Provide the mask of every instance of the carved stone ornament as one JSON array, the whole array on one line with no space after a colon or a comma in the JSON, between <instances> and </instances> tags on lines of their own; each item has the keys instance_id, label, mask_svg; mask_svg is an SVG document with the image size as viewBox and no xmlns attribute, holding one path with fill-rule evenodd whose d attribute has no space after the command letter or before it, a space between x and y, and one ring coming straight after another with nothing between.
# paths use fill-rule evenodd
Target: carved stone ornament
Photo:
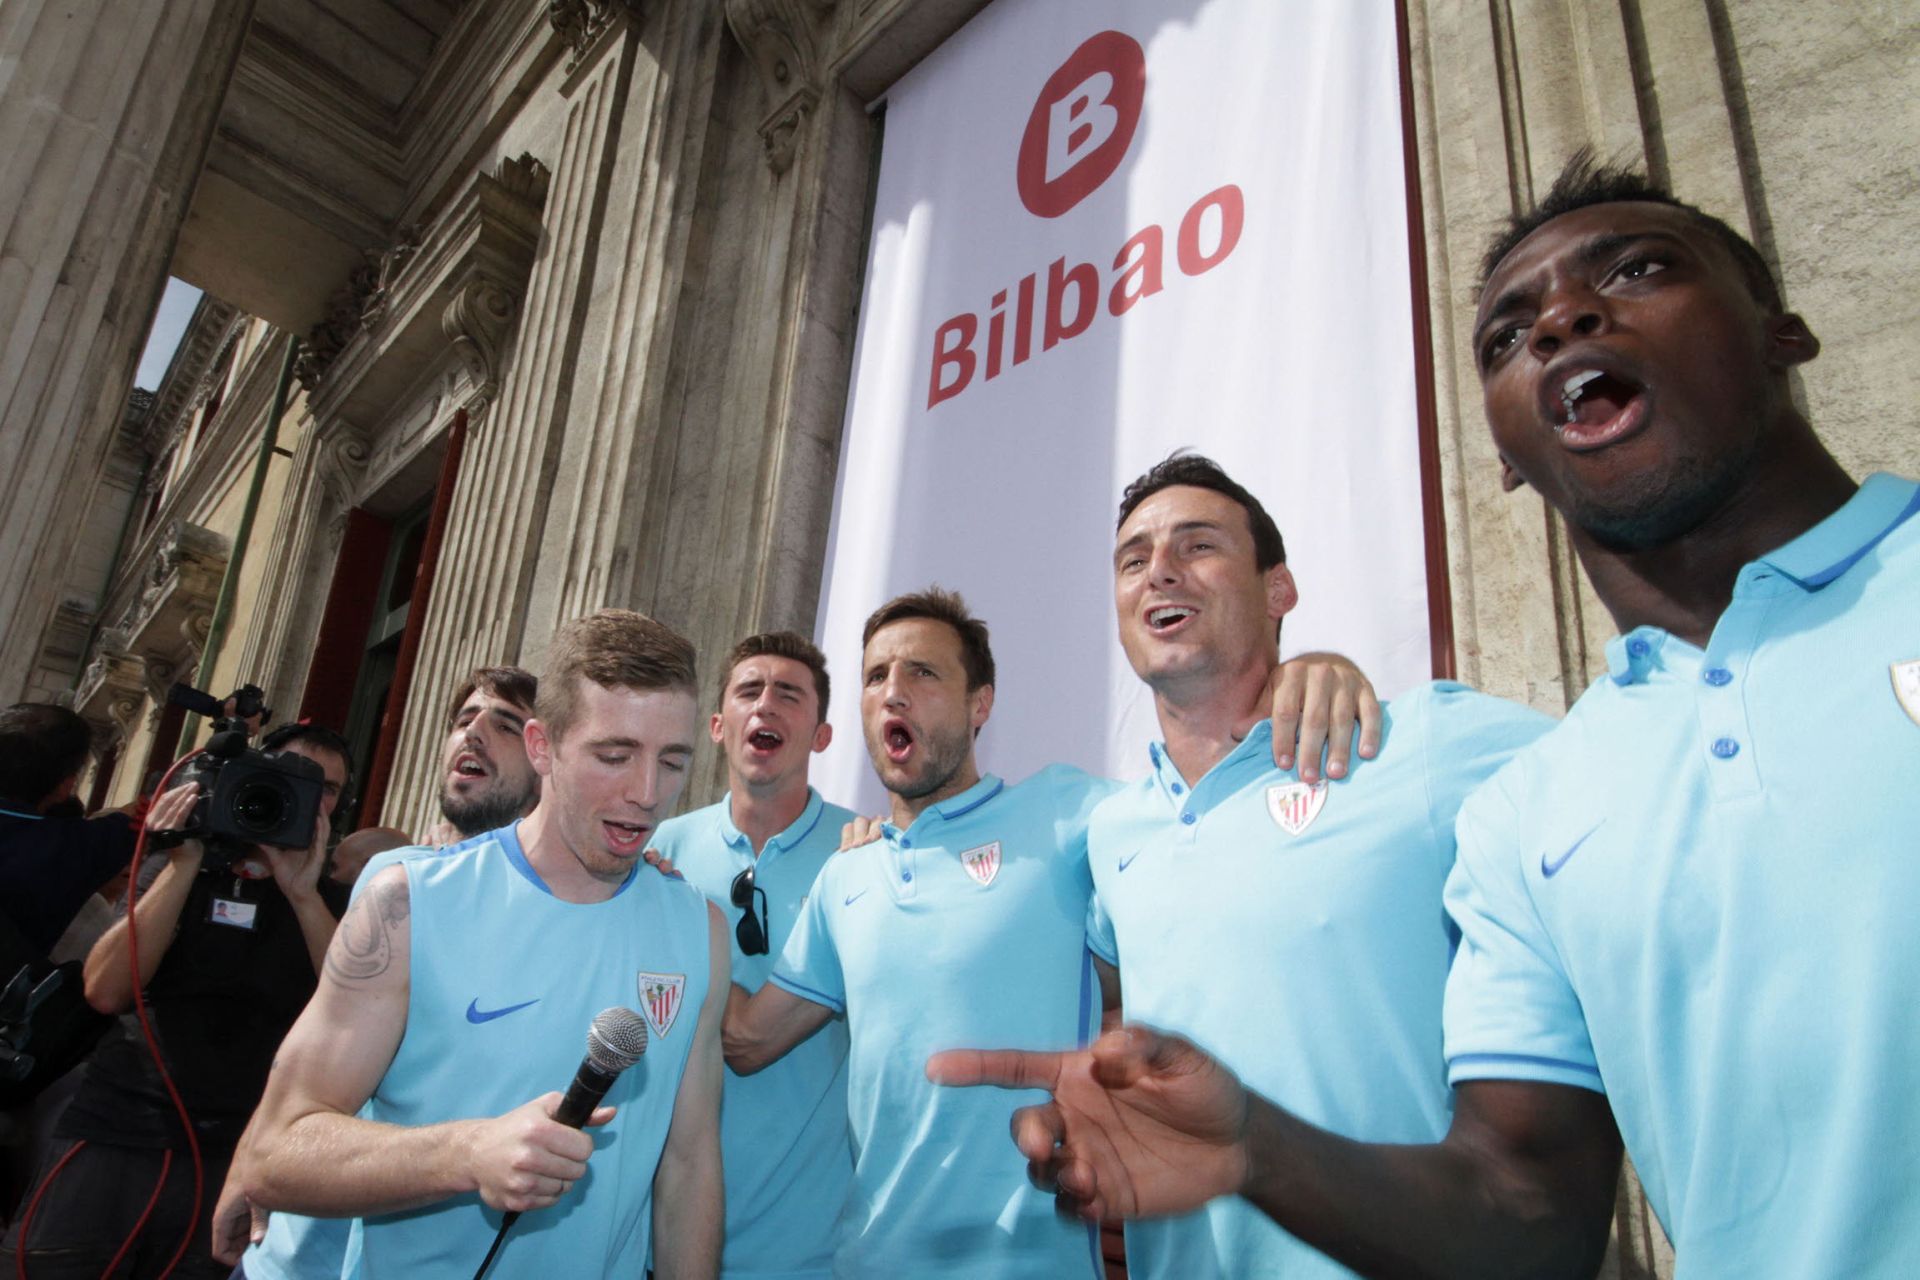
<instances>
[{"instance_id":1,"label":"carved stone ornament","mask_svg":"<svg viewBox=\"0 0 1920 1280\"><path fill-rule=\"evenodd\" d=\"M836 0L726 0L725 13L730 30L754 63L771 108L759 126L769 165L777 175L789 169L797 148L800 129L819 101L825 56L825 25Z\"/></svg>"},{"instance_id":2,"label":"carved stone ornament","mask_svg":"<svg viewBox=\"0 0 1920 1280\"><path fill-rule=\"evenodd\" d=\"M107 741L123 740L133 730L140 708L148 696L146 666L142 659L120 648L108 648L103 645L84 672L75 691L74 708L92 727L97 737Z\"/></svg>"},{"instance_id":3,"label":"carved stone ornament","mask_svg":"<svg viewBox=\"0 0 1920 1280\"><path fill-rule=\"evenodd\" d=\"M466 281L448 304L442 318L443 331L464 364L475 388L473 410L492 402L497 394L502 341L518 309L515 293L485 275L475 274Z\"/></svg>"},{"instance_id":4,"label":"carved stone ornament","mask_svg":"<svg viewBox=\"0 0 1920 1280\"><path fill-rule=\"evenodd\" d=\"M315 452L315 469L327 504L343 512L356 505L361 481L372 452L370 443L364 435L341 425L334 425L318 443Z\"/></svg>"},{"instance_id":5,"label":"carved stone ornament","mask_svg":"<svg viewBox=\"0 0 1920 1280\"><path fill-rule=\"evenodd\" d=\"M606 32L618 21L624 18L637 21L642 15L642 0L551 0L548 10L549 23L570 50L568 70L578 65Z\"/></svg>"},{"instance_id":6,"label":"carved stone ornament","mask_svg":"<svg viewBox=\"0 0 1920 1280\"><path fill-rule=\"evenodd\" d=\"M308 384L308 411L325 432L340 424L368 430L376 468L411 437L409 407L418 402L422 387L456 368L473 402L486 402L497 393L506 331L515 316L544 233L541 212L551 182L548 168L529 154L519 154L472 173L422 232L407 234L359 278L365 292L340 299L338 327L327 335L332 348L314 348L312 365L320 381Z\"/></svg>"},{"instance_id":7,"label":"carved stone ornament","mask_svg":"<svg viewBox=\"0 0 1920 1280\"><path fill-rule=\"evenodd\" d=\"M140 654L150 666L183 662L200 652L210 628L212 611L229 555L229 539L178 518L169 523L139 576L137 592L115 625L121 648Z\"/></svg>"},{"instance_id":8,"label":"carved stone ornament","mask_svg":"<svg viewBox=\"0 0 1920 1280\"><path fill-rule=\"evenodd\" d=\"M518 158L502 158L497 165L493 176L503 189L533 208L543 207L549 187L551 174L547 167L530 153L523 152Z\"/></svg>"},{"instance_id":9,"label":"carved stone ornament","mask_svg":"<svg viewBox=\"0 0 1920 1280\"><path fill-rule=\"evenodd\" d=\"M377 279L377 267L373 262L354 269L347 282L330 296L325 317L312 328L301 342L294 368L295 375L310 394L314 392L337 357L362 329L366 299L371 295Z\"/></svg>"},{"instance_id":10,"label":"carved stone ornament","mask_svg":"<svg viewBox=\"0 0 1920 1280\"><path fill-rule=\"evenodd\" d=\"M347 282L330 297L325 318L306 335L295 361L294 374L312 394L342 351L361 331L377 328L390 310L393 294L420 247L421 237L418 227L401 227L393 244L383 251L366 253L364 265L355 269Z\"/></svg>"},{"instance_id":11,"label":"carved stone ornament","mask_svg":"<svg viewBox=\"0 0 1920 1280\"><path fill-rule=\"evenodd\" d=\"M387 314L393 291L420 247L420 231L415 225L401 228L394 244L381 253L369 258L374 273L372 287L361 307L361 326L370 329L377 327Z\"/></svg>"}]
</instances>

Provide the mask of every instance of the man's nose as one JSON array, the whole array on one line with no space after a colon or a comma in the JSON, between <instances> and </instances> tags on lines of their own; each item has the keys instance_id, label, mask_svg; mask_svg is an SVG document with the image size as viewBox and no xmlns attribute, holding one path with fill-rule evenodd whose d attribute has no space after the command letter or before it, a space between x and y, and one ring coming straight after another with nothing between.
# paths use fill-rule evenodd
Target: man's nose
<instances>
[{"instance_id":1,"label":"man's nose","mask_svg":"<svg viewBox=\"0 0 1920 1280\"><path fill-rule=\"evenodd\" d=\"M1596 292L1582 283L1570 282L1553 287L1542 300L1542 306L1528 333L1529 348L1538 356L1549 359L1571 340L1591 336L1604 330L1608 322L1604 301Z\"/></svg>"}]
</instances>

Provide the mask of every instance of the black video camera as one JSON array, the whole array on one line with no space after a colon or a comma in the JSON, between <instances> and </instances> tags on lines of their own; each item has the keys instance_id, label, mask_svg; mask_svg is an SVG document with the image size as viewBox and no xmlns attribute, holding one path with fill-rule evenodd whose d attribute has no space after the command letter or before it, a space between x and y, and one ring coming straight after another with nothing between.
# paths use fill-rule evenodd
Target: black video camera
<instances>
[{"instance_id":1,"label":"black video camera","mask_svg":"<svg viewBox=\"0 0 1920 1280\"><path fill-rule=\"evenodd\" d=\"M257 717L262 723L270 714L260 689L249 684L236 691L224 702L182 683L172 686L168 702L212 718L215 731L203 751L181 770L177 783L197 783L202 791L185 827L149 838L150 847L163 847L192 839L203 842L202 871L224 871L259 844L304 848L312 842L324 792L325 774L319 765L298 753L262 751L248 748L248 719Z\"/></svg>"}]
</instances>

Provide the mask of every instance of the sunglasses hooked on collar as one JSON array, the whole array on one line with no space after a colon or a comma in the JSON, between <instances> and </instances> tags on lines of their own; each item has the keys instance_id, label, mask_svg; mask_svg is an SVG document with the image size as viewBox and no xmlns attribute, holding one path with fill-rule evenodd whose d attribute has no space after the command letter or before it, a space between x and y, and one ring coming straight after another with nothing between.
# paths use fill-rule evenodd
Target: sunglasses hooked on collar
<instances>
[{"instance_id":1,"label":"sunglasses hooked on collar","mask_svg":"<svg viewBox=\"0 0 1920 1280\"><path fill-rule=\"evenodd\" d=\"M764 955L770 952L766 893L755 884L755 868L750 865L742 870L731 882L729 897L732 905L744 912L736 927L736 938L743 954L749 956ZM757 895L759 906L759 917L755 918L753 903Z\"/></svg>"}]
</instances>

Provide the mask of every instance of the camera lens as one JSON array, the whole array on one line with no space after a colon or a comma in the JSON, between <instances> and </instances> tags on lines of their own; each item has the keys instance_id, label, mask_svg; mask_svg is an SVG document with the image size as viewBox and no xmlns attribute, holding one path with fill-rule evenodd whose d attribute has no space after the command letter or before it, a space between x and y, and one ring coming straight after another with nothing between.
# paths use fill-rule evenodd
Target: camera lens
<instances>
[{"instance_id":1,"label":"camera lens","mask_svg":"<svg viewBox=\"0 0 1920 1280\"><path fill-rule=\"evenodd\" d=\"M285 785L275 779L256 777L247 781L234 792L230 810L235 824L243 830L259 835L273 834L285 822L294 799Z\"/></svg>"}]
</instances>

